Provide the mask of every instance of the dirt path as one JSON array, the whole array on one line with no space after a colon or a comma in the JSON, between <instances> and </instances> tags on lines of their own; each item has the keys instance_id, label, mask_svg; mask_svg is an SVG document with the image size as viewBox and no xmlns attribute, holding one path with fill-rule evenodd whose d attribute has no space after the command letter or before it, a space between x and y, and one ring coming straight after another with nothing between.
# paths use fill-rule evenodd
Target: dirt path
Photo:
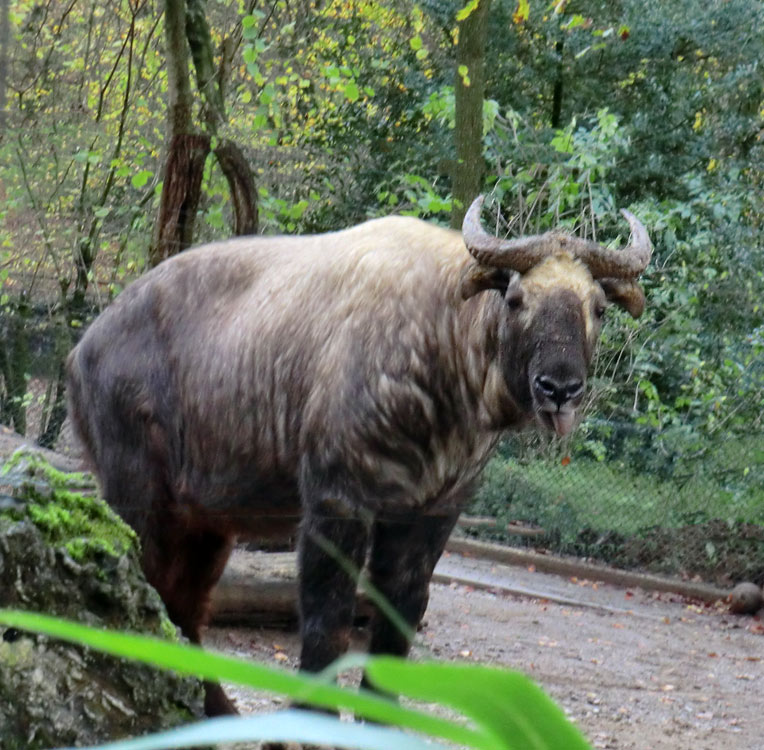
<instances>
[{"instance_id":1,"label":"dirt path","mask_svg":"<svg viewBox=\"0 0 764 750\"><path fill-rule=\"evenodd\" d=\"M417 639L417 652L443 659L473 661L519 668L539 682L580 726L595 748L654 750L750 750L764 748L764 714L759 706L764 688L764 624L759 618L730 616L716 608L696 605L667 594L658 595L563 578L448 554L440 563L439 571L448 575L473 577L491 586L517 586L582 603L564 606L542 598L520 597L457 585L433 584L425 621ZM299 645L296 633L272 630L210 628L205 641L210 648L295 667ZM269 696L236 691L240 708L247 713L270 710L282 704Z\"/></svg>"}]
</instances>

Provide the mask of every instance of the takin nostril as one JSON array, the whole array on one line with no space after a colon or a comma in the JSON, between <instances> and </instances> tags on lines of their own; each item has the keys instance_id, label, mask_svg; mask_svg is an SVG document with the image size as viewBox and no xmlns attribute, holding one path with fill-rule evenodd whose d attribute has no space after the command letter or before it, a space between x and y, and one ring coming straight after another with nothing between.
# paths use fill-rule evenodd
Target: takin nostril
<instances>
[{"instance_id":1,"label":"takin nostril","mask_svg":"<svg viewBox=\"0 0 764 750\"><path fill-rule=\"evenodd\" d=\"M564 404L578 398L582 395L584 388L584 384L582 380L577 378L569 380L563 383L549 376L540 375L535 378L535 387L543 396L555 402L559 408Z\"/></svg>"},{"instance_id":2,"label":"takin nostril","mask_svg":"<svg viewBox=\"0 0 764 750\"><path fill-rule=\"evenodd\" d=\"M575 379L568 382L566 389L567 400L573 400L579 398L583 393L584 389L584 385L583 381L579 379Z\"/></svg>"},{"instance_id":3,"label":"takin nostril","mask_svg":"<svg viewBox=\"0 0 764 750\"><path fill-rule=\"evenodd\" d=\"M556 400L558 389L557 383L551 378L547 376L537 376L535 382L537 389L546 397Z\"/></svg>"}]
</instances>

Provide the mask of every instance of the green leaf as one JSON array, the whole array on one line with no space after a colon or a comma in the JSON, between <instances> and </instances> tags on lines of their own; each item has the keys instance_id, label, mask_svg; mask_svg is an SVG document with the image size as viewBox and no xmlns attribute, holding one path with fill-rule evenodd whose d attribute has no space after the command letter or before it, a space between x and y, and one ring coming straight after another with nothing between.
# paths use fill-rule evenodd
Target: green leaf
<instances>
[{"instance_id":1,"label":"green leaf","mask_svg":"<svg viewBox=\"0 0 764 750\"><path fill-rule=\"evenodd\" d=\"M496 748L533 750L590 750L590 746L575 726L569 722L560 708L531 680L517 672L475 665L436 663L438 662L406 663L380 656L367 664L367 674L374 684L384 690L402 692L416 700L433 701L456 708L470 717L491 737Z\"/></svg>"},{"instance_id":2,"label":"green leaf","mask_svg":"<svg viewBox=\"0 0 764 750\"><path fill-rule=\"evenodd\" d=\"M139 738L119 741L98 746L99 750L169 750L231 743L259 741L272 742L295 742L363 750L446 750L443 745L425 741L397 730L363 724L344 722L337 718L307 711L287 710L268 715L218 718Z\"/></svg>"},{"instance_id":3,"label":"green leaf","mask_svg":"<svg viewBox=\"0 0 764 750\"><path fill-rule=\"evenodd\" d=\"M513 15L513 22L518 25L523 23L528 20L530 9L528 0L519 0L517 8Z\"/></svg>"},{"instance_id":4,"label":"green leaf","mask_svg":"<svg viewBox=\"0 0 764 750\"><path fill-rule=\"evenodd\" d=\"M153 173L149 170L142 170L137 173L131 178L131 183L134 188L139 189L145 186L149 180L153 177Z\"/></svg>"},{"instance_id":5,"label":"green leaf","mask_svg":"<svg viewBox=\"0 0 764 750\"><path fill-rule=\"evenodd\" d=\"M395 725L482 750L506 750L486 741L484 734L457 723L401 706L395 702L365 691L351 691L326 682L321 676L298 674L205 651L199 647L169 642L143 635L121 633L94 628L42 614L0 609L0 623L82 644L103 652L205 679L228 682L271 691L287 696L299 702L325 708L349 710L360 716L382 723Z\"/></svg>"},{"instance_id":6,"label":"green leaf","mask_svg":"<svg viewBox=\"0 0 764 750\"><path fill-rule=\"evenodd\" d=\"M345 85L344 92L346 97L349 101L354 102L358 100L360 95L359 89L357 85L354 81L350 81Z\"/></svg>"},{"instance_id":7,"label":"green leaf","mask_svg":"<svg viewBox=\"0 0 764 750\"><path fill-rule=\"evenodd\" d=\"M459 23L469 17L474 10L478 7L479 0L470 0L467 4L456 13L456 19Z\"/></svg>"}]
</instances>

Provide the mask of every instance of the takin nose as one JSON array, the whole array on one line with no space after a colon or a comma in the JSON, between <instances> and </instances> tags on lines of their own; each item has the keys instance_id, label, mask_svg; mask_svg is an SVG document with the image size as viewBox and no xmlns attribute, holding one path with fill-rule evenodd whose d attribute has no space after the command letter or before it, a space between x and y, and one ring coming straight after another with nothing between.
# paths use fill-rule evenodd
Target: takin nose
<instances>
[{"instance_id":1,"label":"takin nose","mask_svg":"<svg viewBox=\"0 0 764 750\"><path fill-rule=\"evenodd\" d=\"M570 402L575 402L581 398L584 390L584 383L582 379L573 377L563 380L547 375L538 375L535 379L534 384L537 394L542 400L547 399L555 403L559 409L564 405Z\"/></svg>"}]
</instances>

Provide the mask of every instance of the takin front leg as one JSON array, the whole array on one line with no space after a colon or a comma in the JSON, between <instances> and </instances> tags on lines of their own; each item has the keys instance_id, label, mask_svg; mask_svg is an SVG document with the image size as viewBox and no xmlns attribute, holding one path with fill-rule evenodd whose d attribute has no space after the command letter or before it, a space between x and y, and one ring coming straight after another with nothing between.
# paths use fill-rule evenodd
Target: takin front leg
<instances>
[{"instance_id":1,"label":"takin front leg","mask_svg":"<svg viewBox=\"0 0 764 750\"><path fill-rule=\"evenodd\" d=\"M310 509L306 512L299 542L300 600L300 619L302 646L299 668L311 672L321 671L347 651L354 616L358 573L363 567L368 537L368 525L359 519L338 516L335 503L326 508Z\"/></svg>"},{"instance_id":2,"label":"takin front leg","mask_svg":"<svg viewBox=\"0 0 764 750\"><path fill-rule=\"evenodd\" d=\"M362 521L347 517L338 517L337 504L328 503L318 509L310 508L305 514L298 544L298 565L300 573L300 625L302 645L299 669L317 673L327 667L346 652L354 619L358 573L363 566L367 547L368 525ZM269 741L262 746L262 750L291 750L301 746ZM312 746L303 746L302 750L313 750Z\"/></svg>"},{"instance_id":3,"label":"takin front leg","mask_svg":"<svg viewBox=\"0 0 764 750\"><path fill-rule=\"evenodd\" d=\"M405 516L377 520L373 526L369 570L371 583L404 622L399 624L377 608L371 622L370 654L385 654L404 657L408 654L414 633L422 618L428 604L430 578L458 517L458 513L441 516ZM363 687L372 687L364 676Z\"/></svg>"}]
</instances>

